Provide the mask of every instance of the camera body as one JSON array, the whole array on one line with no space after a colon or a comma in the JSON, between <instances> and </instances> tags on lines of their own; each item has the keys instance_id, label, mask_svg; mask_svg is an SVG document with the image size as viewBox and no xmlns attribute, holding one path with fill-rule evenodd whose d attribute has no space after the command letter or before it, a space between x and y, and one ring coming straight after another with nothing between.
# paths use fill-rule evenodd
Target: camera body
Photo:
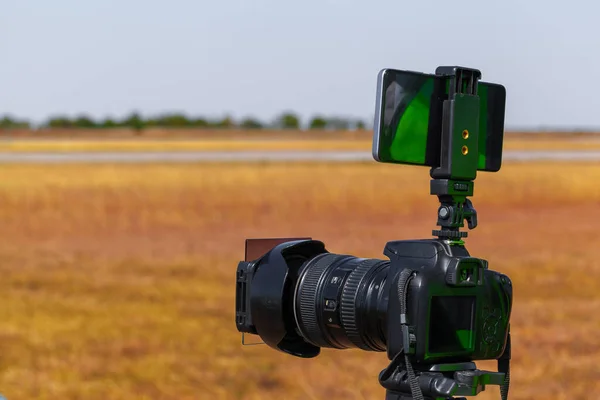
<instances>
[{"instance_id":1,"label":"camera body","mask_svg":"<svg viewBox=\"0 0 600 400\"><path fill-rule=\"evenodd\" d=\"M341 349L356 347L373 351L386 351L390 360L403 351L409 355L418 369L420 365L430 366L437 363L455 363L499 358L504 351L507 340L512 301L512 284L507 276L488 269L487 261L470 256L465 247L446 240L434 239L391 241L386 244L384 251L389 260L364 259L329 253L322 242L308 239L279 243L255 260L243 261L238 264L236 290L236 323L238 331L258 335L270 347L298 357L315 357L323 346ZM401 273L404 269L412 271L414 276L409 285L406 298L406 321L402 321L401 298L397 290ZM331 261L323 260L323 255L331 256Z\"/></svg>"},{"instance_id":2,"label":"camera body","mask_svg":"<svg viewBox=\"0 0 600 400\"><path fill-rule=\"evenodd\" d=\"M454 245L449 241L435 239L392 241L386 244L384 253L390 260L389 285L387 349L388 358L392 359L402 350L414 360L416 368L420 364L428 365L439 363L463 362L477 360L498 359L504 351L507 341L512 303L512 283L507 276L488 269L487 260L471 257L464 246ZM415 272L407 293L407 324L401 322L401 299L396 290L401 270L409 269Z\"/></svg>"}]
</instances>

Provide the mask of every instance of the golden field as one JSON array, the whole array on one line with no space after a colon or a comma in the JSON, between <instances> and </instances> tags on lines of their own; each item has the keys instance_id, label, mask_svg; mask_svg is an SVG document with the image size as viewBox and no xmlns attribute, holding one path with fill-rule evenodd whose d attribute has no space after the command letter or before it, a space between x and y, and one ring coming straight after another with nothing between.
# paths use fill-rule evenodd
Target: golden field
<instances>
[{"instance_id":1,"label":"golden field","mask_svg":"<svg viewBox=\"0 0 600 400\"><path fill-rule=\"evenodd\" d=\"M4 165L0 182L0 266L1 270L0 345L0 392L10 400L25 399L376 399L385 397L376 376L388 363L384 353L326 349L315 359L298 359L262 346L242 347L234 322L234 275L247 237L308 236L325 241L328 251L380 258L387 240L430 237L436 218L437 200L429 194L428 169L372 163L299 164L79 165ZM600 165L579 163L519 164L506 162L499 174L479 173L473 200L481 223L465 241L472 255L488 259L491 268L508 274L514 283L512 399L596 399L600 384L600 266L597 260L598 224L600 217ZM476 399L499 399L497 387L490 387ZM483 362L481 368L495 368L494 362Z\"/></svg>"},{"instance_id":2,"label":"golden field","mask_svg":"<svg viewBox=\"0 0 600 400\"><path fill-rule=\"evenodd\" d=\"M0 147L0 152L62 152L77 151L90 152L113 151L208 151L275 150L359 150L370 151L372 144L372 131L275 131L212 130L192 129L150 130L139 135L126 130L83 130L78 129L67 131L28 131L0 135ZM504 150L600 150L600 133L530 133L506 132L504 139Z\"/></svg>"},{"instance_id":3,"label":"golden field","mask_svg":"<svg viewBox=\"0 0 600 400\"><path fill-rule=\"evenodd\" d=\"M371 151L372 144L371 140L355 140L349 141L324 139L326 140L188 140L90 140L34 141L0 142L0 152L99 152L108 151L112 152L131 151L137 152L152 151L249 151L264 150L268 151L289 150L348 150ZM514 139L506 142L503 146L504 150L600 150L600 140L524 140Z\"/></svg>"}]
</instances>

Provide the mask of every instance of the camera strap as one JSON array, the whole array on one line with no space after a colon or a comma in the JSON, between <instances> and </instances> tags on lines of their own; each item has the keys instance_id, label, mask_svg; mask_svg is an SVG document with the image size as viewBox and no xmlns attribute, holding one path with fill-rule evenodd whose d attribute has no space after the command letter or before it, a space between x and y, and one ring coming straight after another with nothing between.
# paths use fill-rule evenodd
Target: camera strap
<instances>
[{"instance_id":1,"label":"camera strap","mask_svg":"<svg viewBox=\"0 0 600 400\"><path fill-rule=\"evenodd\" d=\"M410 333L407 318L407 300L408 290L410 282L414 276L415 272L405 268L400 274L398 281L398 293L400 305L402 331L404 344L403 349L406 370L408 374L408 380L412 396L414 400L423 400L424 398L417 379L409 359L408 355L411 351L411 347L416 341L415 335Z\"/></svg>"},{"instance_id":2,"label":"camera strap","mask_svg":"<svg viewBox=\"0 0 600 400\"><path fill-rule=\"evenodd\" d=\"M501 400L508 400L508 395L510 383L510 370L511 348L511 341L510 332L509 330L506 346L503 354L498 360L498 372L505 373L504 381L500 387Z\"/></svg>"},{"instance_id":3,"label":"camera strap","mask_svg":"<svg viewBox=\"0 0 600 400\"><path fill-rule=\"evenodd\" d=\"M411 351L410 346L415 344L415 336L409 332L407 318L406 314L407 310L407 295L409 283L414 276L414 271L404 269L400 274L398 281L398 294L400 305L402 330L404 338L403 340L404 344L402 348L394 357L388 366L380 373L379 378L380 383L386 388L390 389L398 386L401 380L407 375L407 379L411 392L412 400L425 400L408 355Z\"/></svg>"}]
</instances>

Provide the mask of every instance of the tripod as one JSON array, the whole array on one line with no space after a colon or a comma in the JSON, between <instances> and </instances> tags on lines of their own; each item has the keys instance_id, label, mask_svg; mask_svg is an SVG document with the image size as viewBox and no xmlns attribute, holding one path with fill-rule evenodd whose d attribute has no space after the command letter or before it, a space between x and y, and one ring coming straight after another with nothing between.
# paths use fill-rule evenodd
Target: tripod
<instances>
[{"instance_id":1,"label":"tripod","mask_svg":"<svg viewBox=\"0 0 600 400\"><path fill-rule=\"evenodd\" d=\"M386 390L386 400L467 400L466 398L453 396L474 396L484 390L486 385L499 385L501 389L502 399L506 400L508 395L509 376L508 361L509 345L498 363L500 372L495 372L478 370L473 362L449 364L435 364L421 369L415 373L409 363L405 364L394 359L387 368L380 373L379 382Z\"/></svg>"}]
</instances>

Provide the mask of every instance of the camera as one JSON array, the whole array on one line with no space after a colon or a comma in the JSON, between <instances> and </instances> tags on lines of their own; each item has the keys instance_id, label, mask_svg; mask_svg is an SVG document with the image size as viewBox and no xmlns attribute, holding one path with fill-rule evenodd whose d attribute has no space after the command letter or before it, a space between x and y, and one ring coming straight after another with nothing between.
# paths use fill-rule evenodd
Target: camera
<instances>
[{"instance_id":1,"label":"camera","mask_svg":"<svg viewBox=\"0 0 600 400\"><path fill-rule=\"evenodd\" d=\"M399 92L409 99L390 96L380 72L373 153L391 155L403 154L402 158L385 162L410 163L410 154L382 149L385 143L397 146L398 142L384 135L401 135L408 128L399 126L412 101L423 101L428 106L427 125L420 132L428 145L421 152L428 160L439 159L437 163L422 164L431 167L431 193L439 198L437 224L442 228L432 232L438 238L390 241L382 249L386 259L365 258L329 252L323 242L307 238L246 239L246 260L239 262L236 273L236 327L240 333L257 335L271 348L298 357L309 358L318 356L321 348L356 349L387 353L390 363L378 376L389 400L442 399L476 395L491 384L500 385L503 400L508 397L510 348L510 318L512 307L512 283L508 276L490 269L487 260L471 256L463 243L467 233L459 230L467 220L469 229L477 227L477 215L470 199L477 170L485 171L485 156L494 153L492 173L499 169L498 149L482 146L483 157L463 157L467 147L477 156L483 118L494 125L491 136L503 134L499 118L504 118L504 104L498 105L485 118L478 101L477 84L481 74L478 70L459 67L439 67L434 75L394 73L393 83L411 76L418 80L406 85L416 92L425 90L426 96L411 96L409 90ZM477 370L474 360L498 360L498 372ZM394 126L385 126L385 112L392 112ZM501 139L489 136L486 143L501 143ZM438 83L427 86L430 79Z\"/></svg>"}]
</instances>

